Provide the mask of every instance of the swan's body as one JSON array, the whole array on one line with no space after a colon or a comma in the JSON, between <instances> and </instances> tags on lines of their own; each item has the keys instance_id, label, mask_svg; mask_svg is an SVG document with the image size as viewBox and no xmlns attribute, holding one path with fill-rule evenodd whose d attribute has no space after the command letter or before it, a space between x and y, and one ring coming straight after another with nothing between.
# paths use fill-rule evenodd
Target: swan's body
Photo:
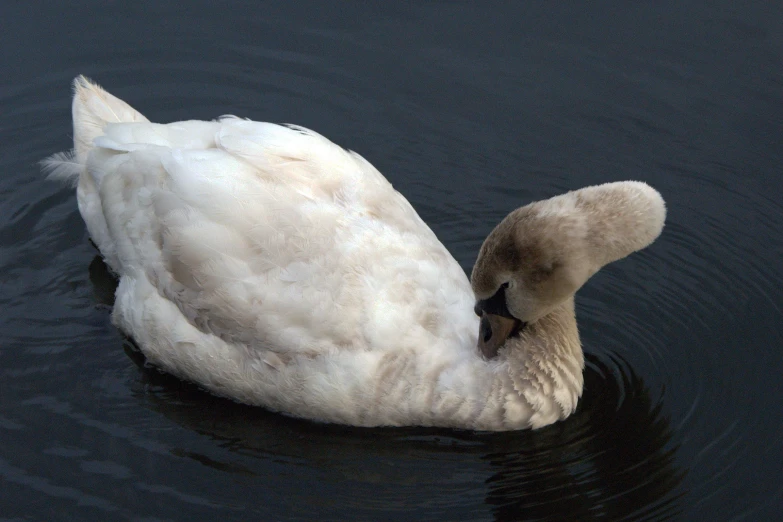
<instances>
[{"instance_id":1,"label":"swan's body","mask_svg":"<svg viewBox=\"0 0 783 522\"><path fill-rule=\"evenodd\" d=\"M57 155L48 163L58 177L78 176L78 203L89 232L119 280L112 320L135 340L151 363L222 396L311 419L362 426L423 425L498 430L545 426L571 414L582 391L582 353L574 318L572 293L554 304L515 338L524 350L502 349L497 357L486 361L476 348L479 320L474 313L474 292L460 267L404 198L367 161L308 130L230 118L212 122L189 121L162 125L148 122L140 113L81 77L74 83L74 156Z\"/></svg>"}]
</instances>

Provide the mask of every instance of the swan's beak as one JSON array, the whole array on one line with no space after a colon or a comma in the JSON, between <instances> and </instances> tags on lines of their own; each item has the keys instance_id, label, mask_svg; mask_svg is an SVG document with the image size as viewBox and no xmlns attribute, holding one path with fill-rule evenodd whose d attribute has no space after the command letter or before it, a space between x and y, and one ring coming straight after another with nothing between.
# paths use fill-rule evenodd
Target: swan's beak
<instances>
[{"instance_id":1,"label":"swan's beak","mask_svg":"<svg viewBox=\"0 0 783 522\"><path fill-rule=\"evenodd\" d=\"M482 313L480 323L478 342L478 348L480 352L487 360L496 357L499 349L511 335L519 331L522 325L521 321L515 318L511 318L488 313Z\"/></svg>"}]
</instances>

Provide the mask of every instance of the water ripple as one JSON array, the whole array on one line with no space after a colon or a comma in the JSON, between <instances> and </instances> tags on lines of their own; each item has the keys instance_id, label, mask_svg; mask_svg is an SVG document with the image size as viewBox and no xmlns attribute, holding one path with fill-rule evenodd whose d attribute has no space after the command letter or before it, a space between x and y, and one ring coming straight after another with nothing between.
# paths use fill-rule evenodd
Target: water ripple
<instances>
[{"instance_id":1,"label":"water ripple","mask_svg":"<svg viewBox=\"0 0 783 522\"><path fill-rule=\"evenodd\" d=\"M0 477L20 506L80 507L116 517L194 518L226 515L262 519L362 518L473 519L581 519L755 518L775 511L783 498L779 468L782 425L776 398L780 390L783 299L783 202L778 193L781 84L770 31L759 31L760 7L748 3L729 26L687 3L661 13L642 4L609 17L605 11L571 6L542 11L527 3L523 13L475 9L464 3L388 5L382 15L362 4L320 6L317 12L287 12L290 7L239 3L231 10L182 10L170 3L92 6L89 2L65 8L46 6L34 24L47 49L23 65L12 51L32 33L9 3L8 58L21 67L0 86L2 149L0 156L0 305L0 425L4 448ZM225 113L309 126L370 159L411 202L469 273L483 237L513 207L585 185L626 178L643 178L664 193L670 213L662 237L647 250L603 269L577 296L578 319L587 357L584 398L570 420L536 432L489 434L423 429L365 430L308 423L220 400L125 357L139 358L109 322L115 284L87 240L72 192L43 181L36 161L70 145L69 81L81 72L92 76L155 120L210 119ZM637 20L658 19L654 35ZM480 38L470 36L459 21L468 19ZM90 32L72 27L90 16ZM218 39L212 31L224 25L231 30ZM597 15L605 24L582 23Z\"/></svg>"}]
</instances>

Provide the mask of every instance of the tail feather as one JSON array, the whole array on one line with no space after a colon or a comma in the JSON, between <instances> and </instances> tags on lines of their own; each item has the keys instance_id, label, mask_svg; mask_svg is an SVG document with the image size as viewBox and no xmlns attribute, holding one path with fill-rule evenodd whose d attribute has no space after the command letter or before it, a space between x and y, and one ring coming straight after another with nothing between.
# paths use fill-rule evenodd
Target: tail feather
<instances>
[{"instance_id":1,"label":"tail feather","mask_svg":"<svg viewBox=\"0 0 783 522\"><path fill-rule=\"evenodd\" d=\"M89 152L94 147L94 140L103 134L105 126L109 123L126 122L148 122L149 120L125 102L110 94L81 74L73 82L73 101L72 108L74 147L71 151L57 153L40 162L49 179L65 182L75 186L78 182L79 176L84 170Z\"/></svg>"},{"instance_id":2,"label":"tail feather","mask_svg":"<svg viewBox=\"0 0 783 522\"><path fill-rule=\"evenodd\" d=\"M66 182L77 187L77 200L80 212L87 226L88 232L104 257L106 262L115 273L119 273L120 264L114 239L111 234L104 214L99 190L101 181L94 178L96 171L88 172L87 163L90 152L95 146L96 139L103 135L107 124L113 123L148 122L145 117L126 103L110 94L83 76L78 76L73 83L73 102L72 106L74 150L55 154L41 162L42 169L49 174L47 178Z\"/></svg>"},{"instance_id":3,"label":"tail feather","mask_svg":"<svg viewBox=\"0 0 783 522\"><path fill-rule=\"evenodd\" d=\"M83 76L78 76L73 83L74 92L72 109L74 132L74 148L76 162L84 163L95 138L103 134L103 130L107 123L124 122L148 122L149 120L125 102L113 96L100 87Z\"/></svg>"}]
</instances>

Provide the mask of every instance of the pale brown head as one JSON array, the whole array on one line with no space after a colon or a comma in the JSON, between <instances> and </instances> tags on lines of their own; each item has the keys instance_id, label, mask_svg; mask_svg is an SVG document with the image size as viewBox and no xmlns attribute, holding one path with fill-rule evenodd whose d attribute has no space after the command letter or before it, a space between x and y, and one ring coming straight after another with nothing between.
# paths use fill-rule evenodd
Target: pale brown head
<instances>
[{"instance_id":1,"label":"pale brown head","mask_svg":"<svg viewBox=\"0 0 783 522\"><path fill-rule=\"evenodd\" d=\"M617 182L586 188L527 205L511 212L489 235L482 246L471 276L471 283L476 299L475 312L482 318L478 346L483 356L490 358L527 323L535 322L569 298L595 273L605 264L622 258L652 243L662 231L666 212L663 200L658 192L642 182Z\"/></svg>"}]
</instances>

